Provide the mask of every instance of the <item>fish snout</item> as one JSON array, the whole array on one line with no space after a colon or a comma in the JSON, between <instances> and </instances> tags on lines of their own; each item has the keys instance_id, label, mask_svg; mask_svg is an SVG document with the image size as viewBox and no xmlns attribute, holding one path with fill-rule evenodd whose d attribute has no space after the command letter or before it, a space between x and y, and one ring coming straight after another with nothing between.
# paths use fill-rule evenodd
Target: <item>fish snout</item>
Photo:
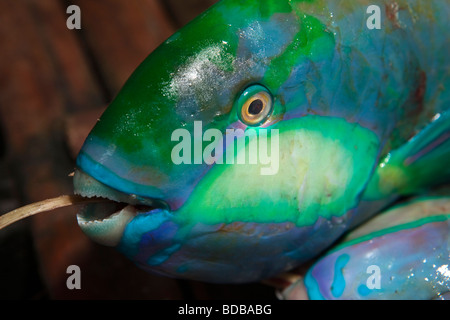
<instances>
[{"instance_id":1,"label":"fish snout","mask_svg":"<svg viewBox=\"0 0 450 320\"><path fill-rule=\"evenodd\" d=\"M84 205L77 215L77 221L80 227L85 234L94 241L102 245L115 247L119 244L128 223L138 214L144 212L150 212L156 209L167 209L168 205L163 201L121 192L102 183L79 169L77 169L74 175L74 193L89 198L99 198L99 202Z\"/></svg>"}]
</instances>

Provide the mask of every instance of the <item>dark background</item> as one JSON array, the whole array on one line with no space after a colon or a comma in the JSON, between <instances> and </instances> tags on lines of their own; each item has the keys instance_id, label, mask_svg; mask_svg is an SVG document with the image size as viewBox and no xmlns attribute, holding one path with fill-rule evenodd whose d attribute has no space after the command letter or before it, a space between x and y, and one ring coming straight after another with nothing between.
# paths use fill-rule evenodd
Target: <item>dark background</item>
<instances>
[{"instance_id":1,"label":"dark background","mask_svg":"<svg viewBox=\"0 0 450 320\"><path fill-rule=\"evenodd\" d=\"M85 0L74 1L52 0L0 0L0 214L29 203L72 193L72 180L68 175L73 171L77 152L96 120L138 64L161 42L215 2L211 0ZM76 208L65 208L42 214L23 220L0 231L0 299L234 299L275 299L274 288L260 284L236 285L215 285L157 277L143 272L113 249L94 244L81 232L76 222ZM68 290L66 286L67 267L73 264L81 267L81 290ZM72 3L81 8L81 30L70 30L65 26L68 15L65 10Z\"/></svg>"}]
</instances>

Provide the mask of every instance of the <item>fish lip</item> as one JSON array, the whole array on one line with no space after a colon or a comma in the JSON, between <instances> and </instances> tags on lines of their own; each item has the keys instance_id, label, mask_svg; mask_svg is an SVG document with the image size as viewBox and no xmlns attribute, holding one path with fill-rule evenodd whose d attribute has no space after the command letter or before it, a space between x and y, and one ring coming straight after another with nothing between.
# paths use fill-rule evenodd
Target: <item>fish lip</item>
<instances>
[{"instance_id":1,"label":"fish lip","mask_svg":"<svg viewBox=\"0 0 450 320\"><path fill-rule=\"evenodd\" d=\"M167 210L171 210L169 206L164 200L147 197L134 194L128 194L113 188L101 182L77 167L73 176L74 189L74 193L83 197L90 198L96 197L108 199L117 202L124 203L138 207L141 206L158 208Z\"/></svg>"},{"instance_id":2,"label":"fish lip","mask_svg":"<svg viewBox=\"0 0 450 320\"><path fill-rule=\"evenodd\" d=\"M128 224L136 216L136 209L131 205L127 205L111 202L109 203L101 203L103 204L96 203L85 205L77 215L77 222L82 231L92 240L100 244L107 246L114 247L119 244L125 229ZM105 211L104 206L118 205L117 209L111 214L104 216Z\"/></svg>"},{"instance_id":3,"label":"fish lip","mask_svg":"<svg viewBox=\"0 0 450 320\"><path fill-rule=\"evenodd\" d=\"M78 168L77 168L74 174L74 193L83 197L90 198L103 198L113 201L109 203L96 203L83 206L77 216L78 222L80 226L93 222L98 223L113 219L125 209L136 214L143 213L148 213L156 209L170 210L169 205L163 200L144 197L132 194L127 194L111 187L99 181ZM99 207L105 208L104 212L93 213ZM115 205L116 210L113 209Z\"/></svg>"},{"instance_id":4,"label":"fish lip","mask_svg":"<svg viewBox=\"0 0 450 320\"><path fill-rule=\"evenodd\" d=\"M120 242L126 227L130 221L140 214L150 214L162 210L169 210L167 203L161 200L131 195L121 192L102 183L79 169L77 169L74 175L74 193L81 196L89 198L103 198L113 201L107 201L90 203L82 206L77 215L77 222L82 231L92 240L100 244L113 247L117 246Z\"/></svg>"}]
</instances>

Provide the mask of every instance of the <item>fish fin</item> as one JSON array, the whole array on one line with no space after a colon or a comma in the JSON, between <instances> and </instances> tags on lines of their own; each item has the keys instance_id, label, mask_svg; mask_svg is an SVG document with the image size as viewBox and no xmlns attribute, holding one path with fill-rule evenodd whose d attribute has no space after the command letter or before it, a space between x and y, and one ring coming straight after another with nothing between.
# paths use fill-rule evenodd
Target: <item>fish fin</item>
<instances>
[{"instance_id":1,"label":"fish fin","mask_svg":"<svg viewBox=\"0 0 450 320\"><path fill-rule=\"evenodd\" d=\"M350 232L338 243L317 259L307 272L304 278L304 284L310 299L338 299L351 300L360 299L369 300L394 299L398 300L413 299L417 300L426 299L450 299L450 294L442 296L442 292L448 292L449 278L442 272L436 272L436 266L448 265L448 237L450 226L450 195L441 197L425 195L408 200L386 210ZM386 271L387 265L390 281L381 280ZM432 278L423 276L436 273Z\"/></svg>"},{"instance_id":2,"label":"fish fin","mask_svg":"<svg viewBox=\"0 0 450 320\"><path fill-rule=\"evenodd\" d=\"M450 181L450 110L436 116L433 121L405 144L389 153L378 166L364 194L364 199L369 200L376 200L397 195L405 196L421 192L437 185Z\"/></svg>"}]
</instances>

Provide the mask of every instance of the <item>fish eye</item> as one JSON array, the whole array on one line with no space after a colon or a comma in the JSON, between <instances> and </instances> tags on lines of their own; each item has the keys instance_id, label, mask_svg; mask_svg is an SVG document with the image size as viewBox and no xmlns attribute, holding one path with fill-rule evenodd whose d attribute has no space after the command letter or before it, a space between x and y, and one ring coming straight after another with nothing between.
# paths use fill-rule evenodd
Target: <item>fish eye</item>
<instances>
[{"instance_id":1,"label":"fish eye","mask_svg":"<svg viewBox=\"0 0 450 320\"><path fill-rule=\"evenodd\" d=\"M265 122L272 112L272 103L273 105L272 97L269 91L264 87L260 85L254 85L247 88L241 95L238 101L239 110L238 108L239 116L240 120L245 124L249 126L258 126Z\"/></svg>"}]
</instances>

